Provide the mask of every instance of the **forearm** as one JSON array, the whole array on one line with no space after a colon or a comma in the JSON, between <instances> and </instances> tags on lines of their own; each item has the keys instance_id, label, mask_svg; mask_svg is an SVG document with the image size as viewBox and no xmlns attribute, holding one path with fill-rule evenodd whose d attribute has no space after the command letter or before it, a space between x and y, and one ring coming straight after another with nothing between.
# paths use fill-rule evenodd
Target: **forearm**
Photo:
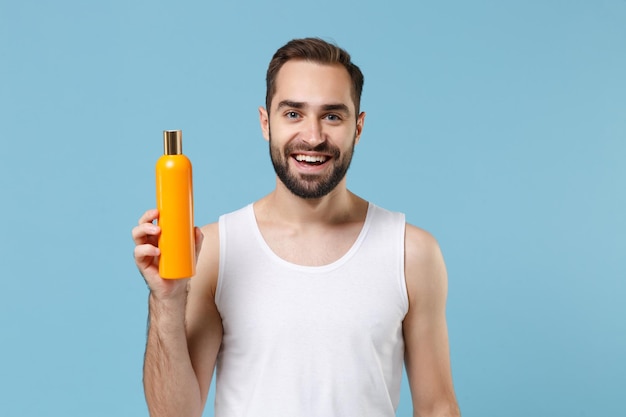
<instances>
[{"instance_id":1,"label":"forearm","mask_svg":"<svg viewBox=\"0 0 626 417\"><path fill-rule=\"evenodd\" d=\"M458 407L454 407L447 410L428 414L429 413L419 413L415 411L414 410L413 417L461 417L460 411Z\"/></svg>"},{"instance_id":2,"label":"forearm","mask_svg":"<svg viewBox=\"0 0 626 417\"><path fill-rule=\"evenodd\" d=\"M457 402L455 398L451 396L450 400L438 402L437 404L432 404L428 407L419 407L415 403L414 406L413 417L461 417L461 413Z\"/></svg>"},{"instance_id":3,"label":"forearm","mask_svg":"<svg viewBox=\"0 0 626 417\"><path fill-rule=\"evenodd\" d=\"M144 387L146 399L151 417L191 417L201 416L203 405L198 381L191 362L187 344L185 325L185 315L186 293L174 300L162 301L156 300L151 294L149 305L149 326L144 365Z\"/></svg>"}]
</instances>

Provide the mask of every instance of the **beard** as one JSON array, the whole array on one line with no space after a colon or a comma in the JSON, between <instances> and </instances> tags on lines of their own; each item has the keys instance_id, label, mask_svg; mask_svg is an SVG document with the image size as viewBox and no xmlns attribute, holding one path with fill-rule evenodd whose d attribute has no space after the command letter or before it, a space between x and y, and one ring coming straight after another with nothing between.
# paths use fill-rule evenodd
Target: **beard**
<instances>
[{"instance_id":1,"label":"beard","mask_svg":"<svg viewBox=\"0 0 626 417\"><path fill-rule=\"evenodd\" d=\"M306 199L317 199L325 196L333 190L342 181L346 174L350 165L354 151L356 135L353 141L351 147L342 155L339 148L331 145L326 141L315 147L308 147L302 143L289 143L282 151L272 143L271 130L269 134L270 154L272 163L277 176L286 187L296 196ZM328 172L324 174L301 174L290 171L289 160L293 154L300 151L306 151L317 152L332 155L331 160L324 163L332 164L332 169Z\"/></svg>"}]
</instances>

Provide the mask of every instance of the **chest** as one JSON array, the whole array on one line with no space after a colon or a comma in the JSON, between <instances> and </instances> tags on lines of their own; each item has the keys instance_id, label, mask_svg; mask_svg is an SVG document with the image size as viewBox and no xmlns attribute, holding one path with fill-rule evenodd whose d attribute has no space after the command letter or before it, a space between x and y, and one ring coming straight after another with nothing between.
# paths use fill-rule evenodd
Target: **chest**
<instances>
[{"instance_id":1,"label":"chest","mask_svg":"<svg viewBox=\"0 0 626 417\"><path fill-rule=\"evenodd\" d=\"M260 224L257 230L254 223L222 222L220 249L220 271L216 301L222 320L224 331L223 350L244 355L253 354L246 347L274 352L276 346L291 346L296 350L317 346L320 352L334 349L339 341L344 342L345 352L358 345L385 345L388 340L396 340L401 331L401 324L408 308L404 278L403 246L404 232L402 218L398 222L379 220L366 223L347 224L340 229L335 228L327 233L303 233L299 230L289 233L279 233Z\"/></svg>"},{"instance_id":2,"label":"chest","mask_svg":"<svg viewBox=\"0 0 626 417\"><path fill-rule=\"evenodd\" d=\"M268 247L280 258L293 264L307 266L320 266L330 264L343 257L355 243L362 228L363 222L343 225L339 227L319 229L320 228L302 229L277 228L265 225L259 225L260 232Z\"/></svg>"},{"instance_id":3,"label":"chest","mask_svg":"<svg viewBox=\"0 0 626 417\"><path fill-rule=\"evenodd\" d=\"M392 339L400 330L406 310L401 284L402 276L391 260L372 256L361 258L357 255L352 261L332 270L311 272L283 268L273 263L263 265L252 270L241 264L237 268L240 272L231 271L222 290L220 306L224 329L224 341L226 345L266 347L273 350L278 343L298 350L316 347L327 351L327 342L332 341L331 346L345 345L345 349L365 343L376 345Z\"/></svg>"}]
</instances>

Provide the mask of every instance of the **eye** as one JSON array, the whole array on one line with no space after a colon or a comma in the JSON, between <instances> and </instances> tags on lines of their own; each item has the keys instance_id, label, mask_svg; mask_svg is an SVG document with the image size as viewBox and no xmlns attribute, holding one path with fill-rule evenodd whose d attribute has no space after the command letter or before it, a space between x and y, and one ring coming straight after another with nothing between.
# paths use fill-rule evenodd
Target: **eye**
<instances>
[{"instance_id":1,"label":"eye","mask_svg":"<svg viewBox=\"0 0 626 417\"><path fill-rule=\"evenodd\" d=\"M300 116L299 115L297 112L293 111L289 111L285 113L285 116L289 119L296 119Z\"/></svg>"},{"instance_id":2,"label":"eye","mask_svg":"<svg viewBox=\"0 0 626 417\"><path fill-rule=\"evenodd\" d=\"M333 122L341 121L342 120L340 116L337 114L332 113L326 115L325 118L330 121Z\"/></svg>"}]
</instances>

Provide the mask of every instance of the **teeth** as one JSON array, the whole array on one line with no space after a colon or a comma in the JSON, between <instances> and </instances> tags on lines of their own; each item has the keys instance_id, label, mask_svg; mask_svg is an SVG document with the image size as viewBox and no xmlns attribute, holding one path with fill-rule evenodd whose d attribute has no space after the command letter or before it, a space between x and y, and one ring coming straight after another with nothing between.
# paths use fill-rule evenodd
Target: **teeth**
<instances>
[{"instance_id":1,"label":"teeth","mask_svg":"<svg viewBox=\"0 0 626 417\"><path fill-rule=\"evenodd\" d=\"M297 155L296 154L295 159L300 162L309 162L314 163L312 162L322 163L326 161L327 157L325 156L319 156L301 155Z\"/></svg>"}]
</instances>

